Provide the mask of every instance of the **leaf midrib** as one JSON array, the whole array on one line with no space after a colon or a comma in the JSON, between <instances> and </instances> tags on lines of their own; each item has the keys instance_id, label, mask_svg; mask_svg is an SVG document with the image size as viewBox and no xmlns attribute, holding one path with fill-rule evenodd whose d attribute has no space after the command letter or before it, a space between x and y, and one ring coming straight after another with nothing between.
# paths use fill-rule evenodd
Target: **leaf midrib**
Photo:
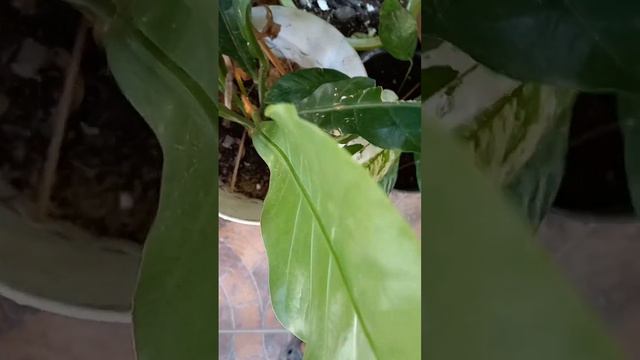
<instances>
[{"instance_id":1,"label":"leaf midrib","mask_svg":"<svg viewBox=\"0 0 640 360\"><path fill-rule=\"evenodd\" d=\"M376 359L379 359L375 346L363 317L351 291L340 262L331 243L329 233L321 219L318 209L314 206L310 196L296 172L294 167L284 151L262 130L258 130L259 133L275 151L280 157L285 164L287 169L293 178L295 183L302 194L304 199L320 229L323 237L332 257L336 264L337 269L344 286L346 292L350 300L359 322L362 326L363 332L369 344Z\"/></svg>"},{"instance_id":2,"label":"leaf midrib","mask_svg":"<svg viewBox=\"0 0 640 360\"><path fill-rule=\"evenodd\" d=\"M420 104L411 102L379 102L381 103L373 102L366 102L368 103L352 104L346 105L339 103L334 103L326 106L309 108L307 109L298 109L299 114L323 113L327 112L346 111L368 109L385 108L415 108L420 109Z\"/></svg>"}]
</instances>

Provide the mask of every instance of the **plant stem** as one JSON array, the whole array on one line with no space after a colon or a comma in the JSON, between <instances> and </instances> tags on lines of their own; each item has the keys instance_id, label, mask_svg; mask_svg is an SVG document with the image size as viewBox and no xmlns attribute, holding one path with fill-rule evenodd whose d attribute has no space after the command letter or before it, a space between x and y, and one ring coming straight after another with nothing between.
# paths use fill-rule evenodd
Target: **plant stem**
<instances>
[{"instance_id":1,"label":"plant stem","mask_svg":"<svg viewBox=\"0 0 640 360\"><path fill-rule=\"evenodd\" d=\"M66 70L62 94L52 119L53 128L53 132L47 152L47 156L39 189L36 213L36 219L41 220L46 218L51 195L55 181L55 177L60 155L60 151L64 137L67 122L70 112L75 86L77 79L82 56L86 40L87 31L89 26L86 20L82 17L75 39L71 60Z\"/></svg>"},{"instance_id":2,"label":"plant stem","mask_svg":"<svg viewBox=\"0 0 640 360\"><path fill-rule=\"evenodd\" d=\"M246 138L247 132L247 130L245 130L241 138L239 147L238 152L236 155L234 167L232 174L232 177L230 183L230 191L233 192L235 191L235 184L237 180L237 176L239 168L240 162L244 154L244 146Z\"/></svg>"},{"instance_id":3,"label":"plant stem","mask_svg":"<svg viewBox=\"0 0 640 360\"><path fill-rule=\"evenodd\" d=\"M255 128L255 126L243 117L236 113L224 107L220 106L219 105L218 111L218 115L222 118L239 124L246 128Z\"/></svg>"}]
</instances>

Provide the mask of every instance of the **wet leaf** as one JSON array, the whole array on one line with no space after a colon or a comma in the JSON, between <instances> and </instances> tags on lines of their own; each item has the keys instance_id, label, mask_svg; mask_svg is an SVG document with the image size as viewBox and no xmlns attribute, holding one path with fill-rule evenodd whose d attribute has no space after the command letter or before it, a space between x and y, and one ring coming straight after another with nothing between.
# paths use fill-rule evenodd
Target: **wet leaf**
<instances>
[{"instance_id":1,"label":"wet leaf","mask_svg":"<svg viewBox=\"0 0 640 360\"><path fill-rule=\"evenodd\" d=\"M359 135L374 145L387 149L410 151L419 151L420 143L420 103L411 101L398 101L396 95L391 92L380 87L374 87L373 80L366 78L354 78L352 79L323 84L314 91L312 95L297 103L296 106L301 117L314 123L326 130L338 129L344 133Z\"/></svg>"},{"instance_id":2,"label":"wet leaf","mask_svg":"<svg viewBox=\"0 0 640 360\"><path fill-rule=\"evenodd\" d=\"M338 71L331 69L311 68L309 69L304 69L291 73L285 75L271 88L267 94L265 102L269 104L281 103L293 103L298 102L309 96L322 84L348 79L348 76Z\"/></svg>"}]
</instances>

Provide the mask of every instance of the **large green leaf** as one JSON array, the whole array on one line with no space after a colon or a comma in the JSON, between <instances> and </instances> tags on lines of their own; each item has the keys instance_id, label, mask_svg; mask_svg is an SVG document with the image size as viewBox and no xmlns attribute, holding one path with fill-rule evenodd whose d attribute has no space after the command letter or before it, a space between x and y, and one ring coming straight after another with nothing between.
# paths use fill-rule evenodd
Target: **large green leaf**
<instances>
[{"instance_id":1,"label":"large green leaf","mask_svg":"<svg viewBox=\"0 0 640 360\"><path fill-rule=\"evenodd\" d=\"M468 0L427 0L423 9L424 35L436 35L457 45L486 66L520 80L541 82L584 89L613 89L635 92L640 92L640 49L637 45L640 41L640 26L637 21L640 10L640 2L633 0L623 0L612 3L600 0L490 0L486 1Z\"/></svg>"},{"instance_id":2,"label":"large green leaf","mask_svg":"<svg viewBox=\"0 0 640 360\"><path fill-rule=\"evenodd\" d=\"M590 310L585 306L534 241L529 229L506 203L493 183L475 168L472 154L465 151L432 122L428 122L424 130L424 143L423 212L425 234L424 287L425 308L423 312L426 327L424 349L426 359L465 359L488 360L506 359L529 360L604 360L623 359Z\"/></svg>"},{"instance_id":3,"label":"large green leaf","mask_svg":"<svg viewBox=\"0 0 640 360\"><path fill-rule=\"evenodd\" d=\"M432 49L423 58L423 66L429 69L447 64L459 74L454 80L444 85L424 103L423 113L426 118L435 119L454 131L473 149L478 166L490 175L502 187L513 187L516 199L535 226L545 214L555 194L562 175L562 166L565 155L567 135L559 129L565 129L569 122L576 92L556 87L522 83L495 73L479 64L447 43L442 43L439 47ZM544 142L545 149L540 149Z\"/></svg>"},{"instance_id":4,"label":"large green leaf","mask_svg":"<svg viewBox=\"0 0 640 360\"><path fill-rule=\"evenodd\" d=\"M267 93L265 102L269 104L282 103L294 103L302 100L311 95L322 84L350 79L348 76L336 70L331 69L313 68L299 70L299 71L287 74L278 80L274 86Z\"/></svg>"},{"instance_id":5,"label":"large green leaf","mask_svg":"<svg viewBox=\"0 0 640 360\"><path fill-rule=\"evenodd\" d=\"M73 0L74 4L93 15L101 30L111 69L123 92L153 129L163 149L163 175L158 213L147 240L135 298L133 319L137 353L140 360L211 359L216 356L216 285L217 267L215 261L217 175L215 158L217 133L216 127L215 90L217 7L215 2L204 0L116 2L117 12L107 11L106 1L89 1Z\"/></svg>"},{"instance_id":6,"label":"large green leaf","mask_svg":"<svg viewBox=\"0 0 640 360\"><path fill-rule=\"evenodd\" d=\"M305 342L305 359L420 359L420 246L410 226L404 221L380 187L368 176L367 171L356 163L324 132L298 117L294 105L278 104L267 108L266 115L276 121L263 122L253 142L271 170L270 190L265 201L261 224L269 261L271 294L275 313L284 326Z\"/></svg>"},{"instance_id":7,"label":"large green leaf","mask_svg":"<svg viewBox=\"0 0 640 360\"><path fill-rule=\"evenodd\" d=\"M327 130L337 129L345 133L358 135L375 145L382 148L417 152L420 147L420 103L411 101L398 101L396 95L379 87L374 87L374 81L368 78L359 77L321 85L308 97L296 104L300 116Z\"/></svg>"},{"instance_id":8,"label":"large green leaf","mask_svg":"<svg viewBox=\"0 0 640 360\"><path fill-rule=\"evenodd\" d=\"M618 112L620 119L620 123L624 137L625 149L625 165L629 190L635 212L640 215L640 97L636 96L628 96L620 95L618 101Z\"/></svg>"},{"instance_id":9,"label":"large green leaf","mask_svg":"<svg viewBox=\"0 0 640 360\"><path fill-rule=\"evenodd\" d=\"M379 33L380 39L386 51L397 59L409 61L413 58L418 40L417 33L417 24L416 20L409 10L403 7L399 0L385 0L380 9L380 18Z\"/></svg>"}]
</instances>

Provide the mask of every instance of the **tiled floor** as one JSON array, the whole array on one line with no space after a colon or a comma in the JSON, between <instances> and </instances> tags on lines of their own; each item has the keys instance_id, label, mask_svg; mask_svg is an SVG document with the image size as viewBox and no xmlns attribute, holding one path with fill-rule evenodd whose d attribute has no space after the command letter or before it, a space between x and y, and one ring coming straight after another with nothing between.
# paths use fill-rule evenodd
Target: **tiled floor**
<instances>
[{"instance_id":1,"label":"tiled floor","mask_svg":"<svg viewBox=\"0 0 640 360\"><path fill-rule=\"evenodd\" d=\"M219 350L219 360L278 359L282 348L288 343L290 336L282 327L276 319L272 309L269 294L266 254L258 226L242 225L220 220L219 225Z\"/></svg>"},{"instance_id":2,"label":"tiled floor","mask_svg":"<svg viewBox=\"0 0 640 360\"><path fill-rule=\"evenodd\" d=\"M243 225L219 220L219 315L219 359L228 360L279 360L283 350L291 336L277 321L273 312L268 291L268 265L264 246L257 226ZM392 200L418 233L420 229L420 196L415 193L392 193Z\"/></svg>"}]
</instances>

